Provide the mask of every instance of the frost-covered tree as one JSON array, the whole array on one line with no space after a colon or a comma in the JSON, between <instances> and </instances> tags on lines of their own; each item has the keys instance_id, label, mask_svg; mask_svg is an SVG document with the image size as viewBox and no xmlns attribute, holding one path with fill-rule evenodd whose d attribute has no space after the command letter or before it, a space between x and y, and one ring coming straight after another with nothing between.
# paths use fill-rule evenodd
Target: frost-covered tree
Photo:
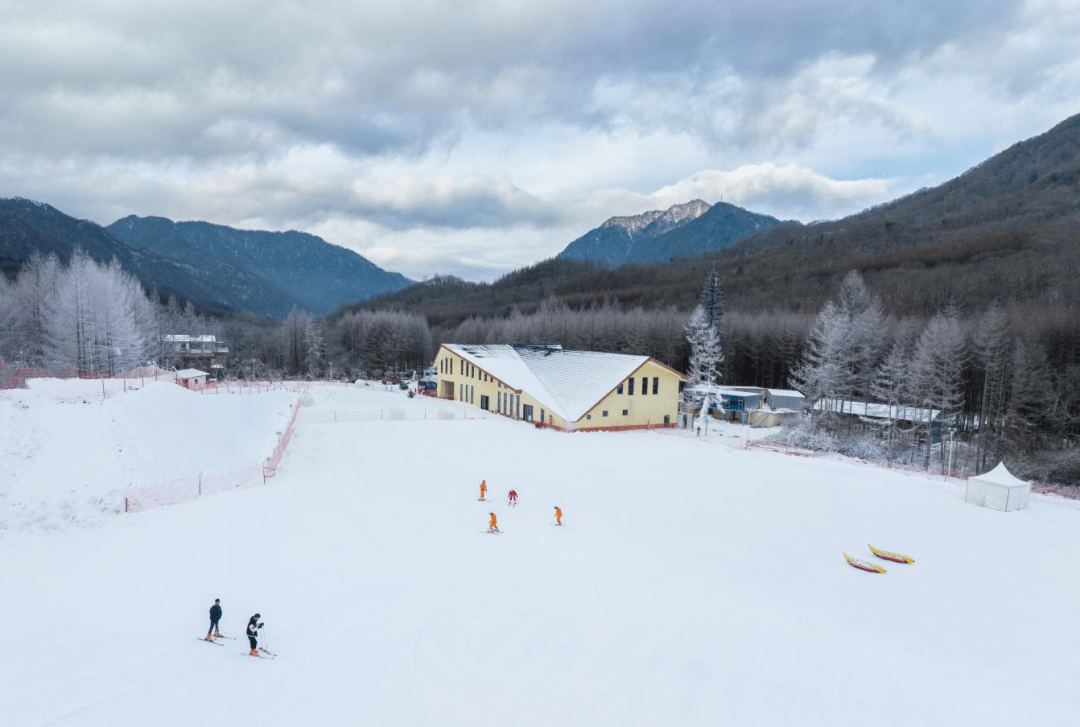
<instances>
[{"instance_id":1,"label":"frost-covered tree","mask_svg":"<svg viewBox=\"0 0 1080 727\"><path fill-rule=\"evenodd\" d=\"M946 464L947 428L953 426L963 401L964 387L963 369L966 363L967 349L964 332L958 311L953 307L931 318L916 342L909 372L910 376L909 385L918 404L926 410L920 422L925 431L924 467L930 466L931 432L935 426L940 426L941 463ZM933 424L933 412L937 412L938 425Z\"/></svg>"},{"instance_id":2,"label":"frost-covered tree","mask_svg":"<svg viewBox=\"0 0 1080 727\"><path fill-rule=\"evenodd\" d=\"M52 298L56 295L57 283L62 268L55 255L44 256L35 253L21 270L15 284L10 287L6 303L0 306L0 335L4 339L0 344L0 356L6 356L26 366L49 367L50 344L48 330L48 314Z\"/></svg>"},{"instance_id":3,"label":"frost-covered tree","mask_svg":"<svg viewBox=\"0 0 1080 727\"><path fill-rule=\"evenodd\" d=\"M1011 360L1010 385L1009 397L1005 416L1004 443L1010 457L1023 461L1039 449L1050 430L1051 411L1054 403L1054 396L1046 357L1038 343L1032 340L1020 339L1016 343Z\"/></svg>"},{"instance_id":4,"label":"frost-covered tree","mask_svg":"<svg viewBox=\"0 0 1080 727\"><path fill-rule=\"evenodd\" d=\"M714 267L707 276L699 297L699 305L704 311L706 323L717 331L718 338L722 341L724 333L724 314L725 308L723 291L719 281L718 273Z\"/></svg>"},{"instance_id":5,"label":"frost-covered tree","mask_svg":"<svg viewBox=\"0 0 1080 727\"><path fill-rule=\"evenodd\" d=\"M308 315L304 334L305 356L305 365L306 373L311 377L317 377L321 374L325 356L324 339L320 325L314 318Z\"/></svg>"},{"instance_id":6,"label":"frost-covered tree","mask_svg":"<svg viewBox=\"0 0 1080 727\"><path fill-rule=\"evenodd\" d=\"M907 362L903 345L895 344L881 363L875 370L870 392L872 397L889 408L889 414L885 426L885 438L890 456L895 456L898 437L898 421L905 419L905 411L910 401L910 394L907 389L908 379Z\"/></svg>"},{"instance_id":7,"label":"frost-covered tree","mask_svg":"<svg viewBox=\"0 0 1080 727\"><path fill-rule=\"evenodd\" d=\"M699 430L708 433L709 413L711 403L715 401L720 402L717 387L720 381L719 367L723 360L722 347L715 327L710 324L708 313L700 304L693 311L685 327L687 340L691 348L690 363L688 375L690 389L702 395L702 400L698 423Z\"/></svg>"},{"instance_id":8,"label":"frost-covered tree","mask_svg":"<svg viewBox=\"0 0 1080 727\"><path fill-rule=\"evenodd\" d=\"M998 304L994 303L979 319L973 338L973 352L975 361L981 370L982 384L979 400L975 471L984 472L991 468L999 458L1001 435L1007 402L1007 375L1009 367L1009 340L1006 315Z\"/></svg>"},{"instance_id":9,"label":"frost-covered tree","mask_svg":"<svg viewBox=\"0 0 1080 727\"><path fill-rule=\"evenodd\" d=\"M791 386L803 394L817 426L832 427L843 402L849 398L852 379L848 330L849 319L844 310L829 300L819 313L812 328L800 363L792 373L790 379Z\"/></svg>"}]
</instances>

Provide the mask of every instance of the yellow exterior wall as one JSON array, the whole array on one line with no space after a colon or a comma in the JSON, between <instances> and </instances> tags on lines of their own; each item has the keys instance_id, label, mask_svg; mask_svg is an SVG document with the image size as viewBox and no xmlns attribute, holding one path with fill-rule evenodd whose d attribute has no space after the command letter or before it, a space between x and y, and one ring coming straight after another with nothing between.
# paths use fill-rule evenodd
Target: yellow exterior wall
<instances>
[{"instance_id":1,"label":"yellow exterior wall","mask_svg":"<svg viewBox=\"0 0 1080 727\"><path fill-rule=\"evenodd\" d=\"M634 395L629 395L627 381L623 380L623 394L613 390L576 423L577 430L620 428L635 428L665 426L664 417L668 417L668 425L675 426L678 420L679 384L681 376L674 371L650 359L629 377L635 379ZM648 395L641 394L642 377L648 380ZM653 394L653 378L658 378L658 394ZM604 411L608 411L608 416L603 416ZM628 415L623 415L624 409Z\"/></svg>"},{"instance_id":2,"label":"yellow exterior wall","mask_svg":"<svg viewBox=\"0 0 1080 727\"><path fill-rule=\"evenodd\" d=\"M487 410L515 418L524 418L524 405L533 406L533 422L539 423L559 429L613 429L664 426L664 417L669 416L669 425L676 426L681 375L651 359L634 372L635 392L633 396L629 396L627 382L623 380L623 394L618 394L615 388L577 422L568 422L552 413L546 405L534 399L528 392L511 388L445 347L440 347L434 363L438 384L437 397L462 401L482 409L482 396L489 396ZM512 395L510 411L500 411L500 395ZM649 393L642 396L640 387L643 375L649 379ZM659 378L658 395L652 394L652 379ZM621 415L623 410L629 413L625 416ZM602 416L606 409L608 417Z\"/></svg>"}]
</instances>

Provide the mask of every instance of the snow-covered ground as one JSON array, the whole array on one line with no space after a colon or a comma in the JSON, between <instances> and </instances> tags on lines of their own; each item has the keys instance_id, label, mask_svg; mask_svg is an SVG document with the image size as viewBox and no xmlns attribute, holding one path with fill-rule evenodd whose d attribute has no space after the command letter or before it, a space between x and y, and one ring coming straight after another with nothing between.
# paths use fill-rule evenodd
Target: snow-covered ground
<instances>
[{"instance_id":1,"label":"snow-covered ground","mask_svg":"<svg viewBox=\"0 0 1080 727\"><path fill-rule=\"evenodd\" d=\"M963 485L851 465L733 448L739 428L705 442L676 432L562 434L495 417L440 420L437 409L456 405L375 389L314 388L277 477L265 486L138 514L113 514L96 502L116 487L189 475L198 468L251 466L269 453L295 395L205 396L150 386L102 401L71 405L60 381L0 396L0 455L3 459L0 544L0 721L4 725L543 725L1075 725L1080 714L1080 513L1075 502L1033 495L1030 510L1003 514L963 503ZM243 640L200 644L213 598L222 598L224 633L239 636L250 614L261 612L274 662L243 656ZM866 543L909 554L918 561L875 576L846 566L842 552L871 560ZM403 411L416 417L314 423L306 413ZM67 513L35 528L35 495L46 513L65 501ZM490 510L497 512L503 535L485 533ZM487 479L492 502L477 502L479 480ZM90 498L68 492L77 471ZM565 528L554 527L554 505L563 508ZM505 504L510 487L521 495L516 509Z\"/></svg>"}]
</instances>

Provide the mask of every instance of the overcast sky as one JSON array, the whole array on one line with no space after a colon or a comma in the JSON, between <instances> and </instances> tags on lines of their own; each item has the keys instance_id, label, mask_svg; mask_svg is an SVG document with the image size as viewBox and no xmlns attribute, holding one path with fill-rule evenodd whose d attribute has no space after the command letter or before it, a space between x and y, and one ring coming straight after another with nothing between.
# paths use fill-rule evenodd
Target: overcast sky
<instances>
[{"instance_id":1,"label":"overcast sky","mask_svg":"<svg viewBox=\"0 0 1080 727\"><path fill-rule=\"evenodd\" d=\"M213 222L242 228L309 231L416 280L439 273L483 281L549 257L611 216L634 214L696 199L728 202L785 219L832 219L951 178L991 155L1080 111L1080 0L758 0L754 2L618 0L456 0L452 2L282 1L0 0L0 196L42 200L69 214L106 225L128 214Z\"/></svg>"}]
</instances>

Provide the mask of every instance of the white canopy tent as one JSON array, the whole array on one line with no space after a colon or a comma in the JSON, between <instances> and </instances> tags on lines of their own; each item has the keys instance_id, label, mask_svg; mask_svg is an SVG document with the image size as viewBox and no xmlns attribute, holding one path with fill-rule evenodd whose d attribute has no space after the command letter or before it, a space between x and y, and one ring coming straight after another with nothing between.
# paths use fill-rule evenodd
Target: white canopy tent
<instances>
[{"instance_id":1,"label":"white canopy tent","mask_svg":"<svg viewBox=\"0 0 1080 727\"><path fill-rule=\"evenodd\" d=\"M990 472L968 479L965 498L966 502L1002 511L1011 511L1027 508L1030 494L1030 483L1022 481L1011 474L1002 462Z\"/></svg>"}]
</instances>

